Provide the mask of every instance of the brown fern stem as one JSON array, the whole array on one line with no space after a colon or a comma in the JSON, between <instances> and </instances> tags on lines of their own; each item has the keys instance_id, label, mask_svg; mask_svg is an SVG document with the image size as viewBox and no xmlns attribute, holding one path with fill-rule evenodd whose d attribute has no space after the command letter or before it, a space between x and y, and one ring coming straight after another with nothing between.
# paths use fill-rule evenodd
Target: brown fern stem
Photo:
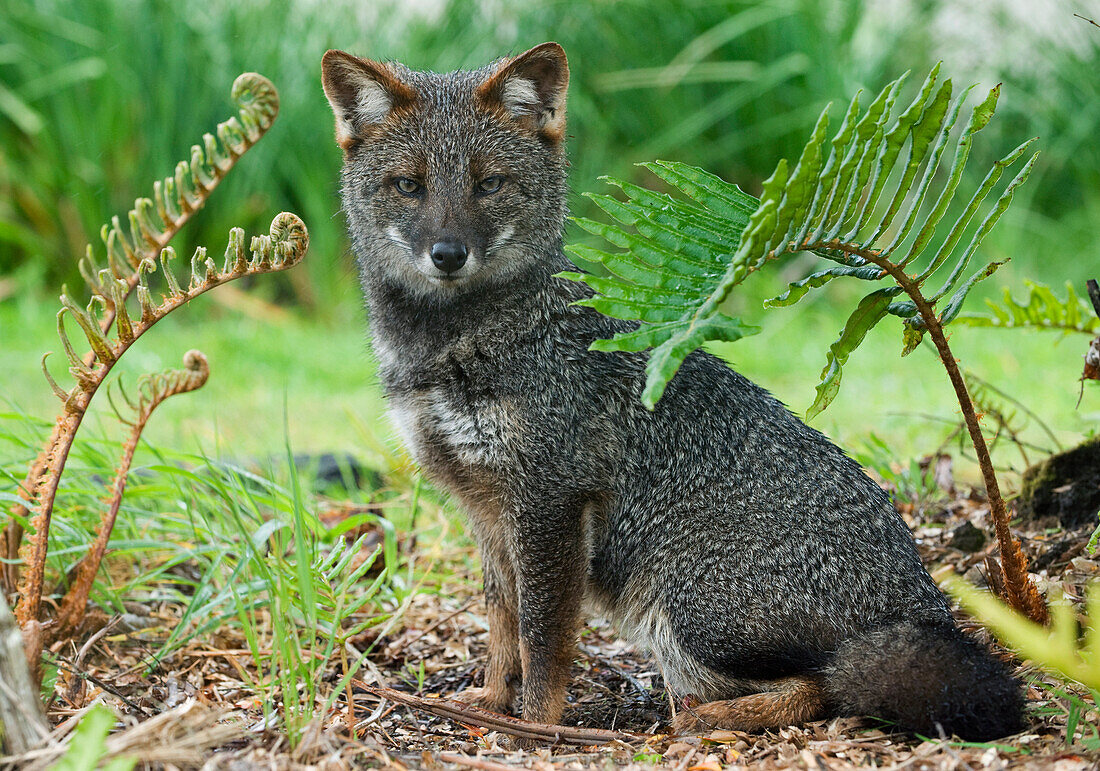
<instances>
[{"instance_id":1,"label":"brown fern stem","mask_svg":"<svg viewBox=\"0 0 1100 771\"><path fill-rule=\"evenodd\" d=\"M96 575L102 562L117 516L125 489L128 475L141 434L153 412L164 400L172 396L196 390L205 384L209 375L209 367L205 356L200 351L189 351L184 358L186 370L167 373L152 380L148 395L140 401L130 434L124 445L117 472L111 488L112 492L109 507L104 513L93 545L77 567L72 585L62 600L55 624L46 634L46 643L59 638L78 627L83 620L89 595Z\"/></svg>"},{"instance_id":2,"label":"brown fern stem","mask_svg":"<svg viewBox=\"0 0 1100 771\"><path fill-rule=\"evenodd\" d=\"M1017 538L1011 533L1007 508L1001 493L987 444L972 400L957 362L951 351L942 326L933 306L923 295L917 282L900 267L875 250L859 248L847 243L833 241L824 243L802 245L802 249L831 249L858 256L883 269L913 301L935 346L956 394L982 473L1001 553L1001 568L1003 573L1006 599L1010 605L1038 623L1046 624L1049 618L1045 602L1027 573L1028 561Z\"/></svg>"}]
</instances>

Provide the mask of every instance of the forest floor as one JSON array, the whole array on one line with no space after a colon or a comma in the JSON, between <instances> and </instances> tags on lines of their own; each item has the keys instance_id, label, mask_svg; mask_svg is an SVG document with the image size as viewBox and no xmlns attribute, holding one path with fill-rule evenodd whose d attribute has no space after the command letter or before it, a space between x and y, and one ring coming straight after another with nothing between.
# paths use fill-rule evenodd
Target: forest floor
<instances>
[{"instance_id":1,"label":"forest floor","mask_svg":"<svg viewBox=\"0 0 1100 771\"><path fill-rule=\"evenodd\" d=\"M108 737L107 753L139 758L139 768L278 769L363 767L503 770L507 769L656 768L695 771L747 766L755 768L1071 769L1100 767L1099 717L1089 694L1020 664L1020 674L1028 681L1029 725L1024 733L982 746L907 736L869 719L835 719L758 734L719 730L704 736L674 737L667 734L669 701L655 662L619 640L604 623L592 623L582 633L563 724L639 734L597 746L554 744L529 752L514 750L507 735L478 725L460 723L371 695L363 682L427 696L447 696L479 682L487 644L487 624L470 546L448 546L434 551L436 585L412 596L394 629L352 640L355 651L371 650L353 693L355 711L349 717L345 698L338 701L292 748L265 715L247 642L236 630L195 642L150 669L146 659L179 620L181 608L170 604L128 606L123 616L94 615L79 639L57 651L62 670L47 712L57 741L64 737L91 705L102 701L121 717L124 728ZM991 531L986 503L976 494L961 494L927 507L900 505L929 568L948 567L982 584L985 561L997 548L982 535ZM1073 531L1029 525L1018 530L1040 584L1080 601L1086 581L1100 576L1100 559L1085 552L1091 527ZM47 768L57 761L63 746L56 741L52 748L19 758L0 759L0 767ZM407 543L406 551L424 551L424 544Z\"/></svg>"}]
</instances>

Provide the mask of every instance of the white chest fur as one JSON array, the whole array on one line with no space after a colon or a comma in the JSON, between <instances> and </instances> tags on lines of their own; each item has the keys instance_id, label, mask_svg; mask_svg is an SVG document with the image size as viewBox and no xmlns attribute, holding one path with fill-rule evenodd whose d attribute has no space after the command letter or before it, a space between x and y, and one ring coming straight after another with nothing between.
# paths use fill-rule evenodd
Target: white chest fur
<instances>
[{"instance_id":1,"label":"white chest fur","mask_svg":"<svg viewBox=\"0 0 1100 771\"><path fill-rule=\"evenodd\" d=\"M433 449L439 450L462 463L472 465L490 463L499 453L499 443L502 438L499 411L487 405L473 405L460 403L442 389L432 389L415 394L389 398L389 412L396 429L409 451L419 463L429 462Z\"/></svg>"}]
</instances>

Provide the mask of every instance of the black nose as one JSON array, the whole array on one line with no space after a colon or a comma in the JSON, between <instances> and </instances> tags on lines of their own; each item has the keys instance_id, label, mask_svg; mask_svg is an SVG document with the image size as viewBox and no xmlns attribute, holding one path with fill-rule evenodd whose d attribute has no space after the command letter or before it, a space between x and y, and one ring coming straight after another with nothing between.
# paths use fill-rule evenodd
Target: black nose
<instances>
[{"instance_id":1,"label":"black nose","mask_svg":"<svg viewBox=\"0 0 1100 771\"><path fill-rule=\"evenodd\" d=\"M432 245L431 252L431 259L437 268L448 273L456 272L465 264L467 257L467 248L463 243L455 241L440 241Z\"/></svg>"}]
</instances>

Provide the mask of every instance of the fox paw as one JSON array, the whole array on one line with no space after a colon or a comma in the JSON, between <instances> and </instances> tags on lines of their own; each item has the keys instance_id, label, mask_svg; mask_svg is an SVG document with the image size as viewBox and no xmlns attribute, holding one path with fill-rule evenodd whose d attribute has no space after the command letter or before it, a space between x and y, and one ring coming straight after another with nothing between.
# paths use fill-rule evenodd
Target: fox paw
<instances>
[{"instance_id":1,"label":"fox paw","mask_svg":"<svg viewBox=\"0 0 1100 771\"><path fill-rule=\"evenodd\" d=\"M685 705L677 713L672 722L672 734L677 735L690 735L707 733L718 728L720 724L725 723L729 711L727 707L720 710L713 709L722 703L711 703L692 706Z\"/></svg>"},{"instance_id":2,"label":"fox paw","mask_svg":"<svg viewBox=\"0 0 1100 771\"><path fill-rule=\"evenodd\" d=\"M450 697L454 701L502 714L509 714L512 700L508 694L481 687L470 687Z\"/></svg>"}]
</instances>

